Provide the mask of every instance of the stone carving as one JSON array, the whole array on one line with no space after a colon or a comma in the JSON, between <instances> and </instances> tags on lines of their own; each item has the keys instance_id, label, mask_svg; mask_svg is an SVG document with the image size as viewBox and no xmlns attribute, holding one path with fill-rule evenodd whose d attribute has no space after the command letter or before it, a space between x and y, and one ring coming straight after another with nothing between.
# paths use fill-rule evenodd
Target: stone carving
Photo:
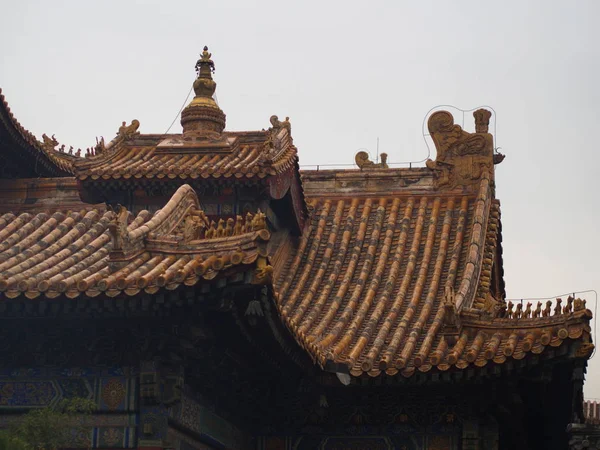
<instances>
[{"instance_id":1,"label":"stone carving","mask_svg":"<svg viewBox=\"0 0 600 450\"><path fill-rule=\"evenodd\" d=\"M370 169L378 169L382 168L384 169L389 168L387 161L387 154L382 152L380 156L382 161L379 163L375 163L369 159L368 153L364 151L359 151L355 156L355 160L356 164L361 170Z\"/></svg>"},{"instance_id":2,"label":"stone carving","mask_svg":"<svg viewBox=\"0 0 600 450\"><path fill-rule=\"evenodd\" d=\"M122 122L122 126L119 129L117 133L117 137L123 140L127 140L140 133L137 131L141 123L137 120L133 119L130 125L126 125L125 121Z\"/></svg>"},{"instance_id":3,"label":"stone carving","mask_svg":"<svg viewBox=\"0 0 600 450\"><path fill-rule=\"evenodd\" d=\"M490 112L481 109L474 112L478 132L474 134L463 131L459 125L454 124L454 117L448 111L439 111L431 115L428 121L428 129L436 147L437 153L435 161L428 159L425 165L435 172L435 185L439 188L444 187L451 188L473 184L479 181L485 172L492 173L494 160L492 136L487 133Z\"/></svg>"}]
</instances>

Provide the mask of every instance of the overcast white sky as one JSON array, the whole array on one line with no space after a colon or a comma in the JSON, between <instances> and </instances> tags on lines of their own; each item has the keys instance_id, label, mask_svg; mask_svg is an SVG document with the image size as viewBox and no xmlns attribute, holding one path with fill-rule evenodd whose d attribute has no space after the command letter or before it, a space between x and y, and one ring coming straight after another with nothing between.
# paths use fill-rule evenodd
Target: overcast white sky
<instances>
[{"instance_id":1,"label":"overcast white sky","mask_svg":"<svg viewBox=\"0 0 600 450\"><path fill-rule=\"evenodd\" d=\"M357 149L366 148L374 155L378 136L381 151L389 153L389 162L422 160L428 153L422 137L422 119L434 105L449 104L465 109L490 104L497 113L497 144L508 157L497 169L497 195L502 201L504 267L509 298L546 297L573 291L600 288L600 242L598 235L600 178L597 136L600 117L600 1L345 1L341 2L165 1L0 1L2 24L0 28L0 84L19 122L38 136L55 133L59 142L83 148L94 144L96 135L111 139L123 120L140 119L142 133L161 133L166 131L185 99L195 75L193 67L203 46L208 44L216 65L217 96L231 130L268 128L270 115L290 116L302 164L352 163ZM600 355L590 362L585 394L600 399ZM472 116L466 116L466 129L472 129ZM594 307L594 295L586 295L589 307ZM178 119L171 132L181 130Z\"/></svg>"}]
</instances>

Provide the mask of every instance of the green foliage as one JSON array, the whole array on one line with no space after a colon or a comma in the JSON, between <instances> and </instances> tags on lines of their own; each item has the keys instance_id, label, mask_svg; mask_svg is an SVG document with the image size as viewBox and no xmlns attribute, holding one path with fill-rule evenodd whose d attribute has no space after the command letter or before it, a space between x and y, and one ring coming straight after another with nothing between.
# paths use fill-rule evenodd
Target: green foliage
<instances>
[{"instance_id":1,"label":"green foliage","mask_svg":"<svg viewBox=\"0 0 600 450\"><path fill-rule=\"evenodd\" d=\"M27 443L17 436L10 430L0 430L0 450L33 450Z\"/></svg>"},{"instance_id":2,"label":"green foliage","mask_svg":"<svg viewBox=\"0 0 600 450\"><path fill-rule=\"evenodd\" d=\"M22 416L12 427L0 433L0 450L55 450L65 447L89 448L90 427L86 420L95 409L95 405L93 401L81 398L72 398L63 400L53 407L35 409Z\"/></svg>"}]
</instances>

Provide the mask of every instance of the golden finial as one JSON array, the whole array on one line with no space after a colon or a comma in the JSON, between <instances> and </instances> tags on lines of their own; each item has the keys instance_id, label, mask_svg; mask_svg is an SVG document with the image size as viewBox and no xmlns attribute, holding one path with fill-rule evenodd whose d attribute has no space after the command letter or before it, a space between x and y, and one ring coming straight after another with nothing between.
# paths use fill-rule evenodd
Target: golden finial
<instances>
[{"instance_id":1,"label":"golden finial","mask_svg":"<svg viewBox=\"0 0 600 450\"><path fill-rule=\"evenodd\" d=\"M225 126L225 115L219 107L213 97L216 89L217 84L212 77L215 67L211 54L206 45L195 65L197 77L194 81L193 86L195 97L187 107L182 111L181 122L183 129L184 139L188 140L211 137L212 138L218 138Z\"/></svg>"},{"instance_id":2,"label":"golden finial","mask_svg":"<svg viewBox=\"0 0 600 450\"><path fill-rule=\"evenodd\" d=\"M203 75L208 75L209 78L213 78L209 75L214 72L215 69L214 62L211 60L212 54L208 52L208 47L204 46L203 52L201 53L200 58L196 63L195 67L198 77L200 77ZM203 67L205 70L203 71Z\"/></svg>"}]
</instances>

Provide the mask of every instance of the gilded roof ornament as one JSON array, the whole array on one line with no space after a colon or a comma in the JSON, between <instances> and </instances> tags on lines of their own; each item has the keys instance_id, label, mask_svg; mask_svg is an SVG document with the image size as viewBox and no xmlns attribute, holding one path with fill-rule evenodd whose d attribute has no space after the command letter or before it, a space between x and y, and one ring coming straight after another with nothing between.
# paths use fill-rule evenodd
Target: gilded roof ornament
<instances>
[{"instance_id":1,"label":"gilded roof ornament","mask_svg":"<svg viewBox=\"0 0 600 450\"><path fill-rule=\"evenodd\" d=\"M200 59L196 62L195 69L199 78L201 74L202 67L207 67L210 71L210 73L214 73L215 69L214 62L211 60L212 54L208 52L208 48L209 47L205 46L202 53L201 52Z\"/></svg>"},{"instance_id":2,"label":"gilded roof ornament","mask_svg":"<svg viewBox=\"0 0 600 450\"><path fill-rule=\"evenodd\" d=\"M53 134L51 138L44 134L42 135L43 141L42 147L47 151L55 151L55 148L59 143Z\"/></svg>"},{"instance_id":3,"label":"gilded roof ornament","mask_svg":"<svg viewBox=\"0 0 600 450\"><path fill-rule=\"evenodd\" d=\"M206 45L195 65L196 74L197 76L193 83L193 88L195 96L189 105L182 111L181 122L183 129L184 139L188 141L207 138L216 139L220 136L225 126L225 115L213 98L217 85L212 76L215 70L215 65L211 58L212 56Z\"/></svg>"},{"instance_id":4,"label":"gilded roof ornament","mask_svg":"<svg viewBox=\"0 0 600 450\"><path fill-rule=\"evenodd\" d=\"M437 111L428 118L428 129L437 151L436 160L426 160L426 166L434 172L435 187L440 188L446 188L450 189L462 186L476 185L482 178L484 173L493 174L493 136L487 132L491 113L483 109L475 111L474 116L476 124L476 133L465 132L459 125L455 124L453 115L446 111Z\"/></svg>"},{"instance_id":5,"label":"gilded roof ornament","mask_svg":"<svg viewBox=\"0 0 600 450\"><path fill-rule=\"evenodd\" d=\"M270 118L270 122L272 126L272 130L278 130L282 128L283 128L287 129L290 134L291 132L291 124L288 116L285 119L285 121L281 121L279 120L277 115L272 115Z\"/></svg>"},{"instance_id":6,"label":"gilded roof ornament","mask_svg":"<svg viewBox=\"0 0 600 450\"><path fill-rule=\"evenodd\" d=\"M124 120L117 133L117 137L123 140L126 140L131 138L134 136L139 134L139 131L137 131L140 125L140 123L137 119L133 119L130 125L126 125Z\"/></svg>"},{"instance_id":7,"label":"gilded roof ornament","mask_svg":"<svg viewBox=\"0 0 600 450\"><path fill-rule=\"evenodd\" d=\"M367 152L363 151L359 151L355 156L355 162L358 167L362 170L369 169L385 169L389 168L387 161L387 153L381 153L380 155L381 159L381 163L376 163L370 160Z\"/></svg>"}]
</instances>

